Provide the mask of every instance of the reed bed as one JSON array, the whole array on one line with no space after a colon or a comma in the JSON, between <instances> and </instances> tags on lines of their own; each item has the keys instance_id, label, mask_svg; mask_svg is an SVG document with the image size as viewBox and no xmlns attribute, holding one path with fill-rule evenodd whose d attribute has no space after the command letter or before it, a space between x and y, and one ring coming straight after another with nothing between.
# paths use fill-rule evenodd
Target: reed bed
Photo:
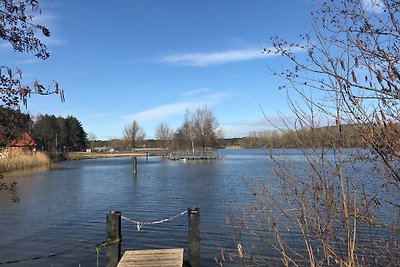
<instances>
[{"instance_id":1,"label":"reed bed","mask_svg":"<svg viewBox=\"0 0 400 267\"><path fill-rule=\"evenodd\" d=\"M46 166L50 164L50 159L48 155L42 152L37 152L35 153L24 153L12 154L5 157L0 158L0 172L5 172L10 171L30 168L37 167Z\"/></svg>"}]
</instances>

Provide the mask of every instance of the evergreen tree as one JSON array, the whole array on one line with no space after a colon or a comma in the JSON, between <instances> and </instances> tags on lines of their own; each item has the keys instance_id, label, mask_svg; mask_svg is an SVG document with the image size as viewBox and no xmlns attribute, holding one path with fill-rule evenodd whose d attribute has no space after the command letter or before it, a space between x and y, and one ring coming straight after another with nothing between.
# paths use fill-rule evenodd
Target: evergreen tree
<instances>
[{"instance_id":1,"label":"evergreen tree","mask_svg":"<svg viewBox=\"0 0 400 267\"><path fill-rule=\"evenodd\" d=\"M70 141L74 150L78 150L78 151L83 149L86 148L87 136L87 134L84 130L80 121L76 118L72 116L68 116L65 121L66 121L66 127L70 129L69 135Z\"/></svg>"},{"instance_id":2,"label":"evergreen tree","mask_svg":"<svg viewBox=\"0 0 400 267\"><path fill-rule=\"evenodd\" d=\"M33 130L33 137L42 148L47 151L61 151L65 148L70 148L74 150L80 151L86 147L86 137L87 135L82 126L81 122L76 118L72 116L68 116L67 118L58 117L58 118L53 115L43 115L38 117L34 125Z\"/></svg>"},{"instance_id":3,"label":"evergreen tree","mask_svg":"<svg viewBox=\"0 0 400 267\"><path fill-rule=\"evenodd\" d=\"M41 115L37 117L36 121L33 126L32 135L34 139L37 143L39 147L46 151L52 151L52 152L56 151L56 147L58 140L57 136L59 132L58 122L56 117L53 115L49 115Z\"/></svg>"},{"instance_id":4,"label":"evergreen tree","mask_svg":"<svg viewBox=\"0 0 400 267\"><path fill-rule=\"evenodd\" d=\"M0 147L4 147L10 144L11 141L21 136L25 132L29 132L29 125L31 122L30 116L21 112L20 110L16 110L9 108L4 107L0 107Z\"/></svg>"}]
</instances>

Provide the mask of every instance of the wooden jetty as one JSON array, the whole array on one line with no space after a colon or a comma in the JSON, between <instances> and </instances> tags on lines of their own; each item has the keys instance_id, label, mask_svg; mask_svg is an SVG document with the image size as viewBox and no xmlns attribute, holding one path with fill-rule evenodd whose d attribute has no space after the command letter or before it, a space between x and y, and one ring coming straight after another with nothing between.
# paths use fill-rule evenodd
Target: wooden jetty
<instances>
[{"instance_id":1,"label":"wooden jetty","mask_svg":"<svg viewBox=\"0 0 400 267\"><path fill-rule=\"evenodd\" d=\"M209 150L205 151L181 151L171 152L169 155L169 159L174 160L213 160L217 159L217 152L214 150Z\"/></svg>"},{"instance_id":2,"label":"wooden jetty","mask_svg":"<svg viewBox=\"0 0 400 267\"><path fill-rule=\"evenodd\" d=\"M127 250L121 259L121 243L122 239L121 230L121 211L113 211L107 214L106 219L106 236L107 240L105 245L106 249L106 267L129 267L133 266L166 267L180 267L185 266L200 267L200 212L199 208L190 208L186 211L181 213L180 215L187 213L188 217L188 242L187 253L188 259L184 261L184 249L182 248L159 249L145 250Z\"/></svg>"},{"instance_id":3,"label":"wooden jetty","mask_svg":"<svg viewBox=\"0 0 400 267\"><path fill-rule=\"evenodd\" d=\"M143 250L134 250L126 251L121 259L116 267L127 267L134 266L141 267L139 266L154 267L183 267L183 248L177 248L175 249L165 249Z\"/></svg>"},{"instance_id":4,"label":"wooden jetty","mask_svg":"<svg viewBox=\"0 0 400 267\"><path fill-rule=\"evenodd\" d=\"M137 157L146 157L147 160L149 156L164 156L168 154L168 152L159 150L161 151L146 151L124 152L114 152L110 153L104 152L101 153L95 152L90 153L86 152L69 152L64 155L67 159L72 160L90 159L105 158L116 158Z\"/></svg>"}]
</instances>

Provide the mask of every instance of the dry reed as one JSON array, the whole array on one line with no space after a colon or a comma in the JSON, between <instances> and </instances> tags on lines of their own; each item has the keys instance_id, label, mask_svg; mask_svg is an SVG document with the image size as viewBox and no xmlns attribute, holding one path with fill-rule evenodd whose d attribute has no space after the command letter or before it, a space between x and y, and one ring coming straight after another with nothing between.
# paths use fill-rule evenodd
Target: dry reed
<instances>
[{"instance_id":1,"label":"dry reed","mask_svg":"<svg viewBox=\"0 0 400 267\"><path fill-rule=\"evenodd\" d=\"M48 155L42 152L37 152L35 153L24 153L12 154L6 157L0 158L0 172L4 172L8 171L24 169L35 167L45 166L50 164L50 159Z\"/></svg>"}]
</instances>

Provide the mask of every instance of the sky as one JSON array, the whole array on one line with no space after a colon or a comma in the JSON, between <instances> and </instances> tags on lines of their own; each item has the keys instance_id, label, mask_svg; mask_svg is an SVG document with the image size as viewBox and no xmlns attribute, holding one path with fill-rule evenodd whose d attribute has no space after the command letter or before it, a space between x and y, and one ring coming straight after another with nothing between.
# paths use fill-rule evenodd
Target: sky
<instances>
[{"instance_id":1,"label":"sky","mask_svg":"<svg viewBox=\"0 0 400 267\"><path fill-rule=\"evenodd\" d=\"M300 41L299 35L310 28L310 2L306 0L284 0L280 1L254 0L241 1L231 0L180 1L176 0L117 0L113 1L97 0L41 0L41 14L33 21L48 26L52 37L43 39L50 53L50 59L40 60L30 54L14 52L8 43L0 42L0 57L3 65L20 68L23 72L23 83L29 84L36 80L45 85L49 85L56 81L65 92L66 103L61 103L56 96L32 96L29 100L27 109L21 108L32 115L51 114L64 117L70 115L78 119L87 133L93 133L99 139L121 138L124 127L135 120L143 127L147 138L154 138L154 131L158 124L165 122L174 130L181 125L186 110L194 111L198 107L206 106L212 110L226 138L247 136L252 131L274 130L269 120L279 125L280 115L292 116L288 107L286 92L278 89L284 82L272 74L272 70L285 69L287 62L283 58L262 53L263 49L272 46L270 38L278 34L290 41Z\"/></svg>"}]
</instances>

